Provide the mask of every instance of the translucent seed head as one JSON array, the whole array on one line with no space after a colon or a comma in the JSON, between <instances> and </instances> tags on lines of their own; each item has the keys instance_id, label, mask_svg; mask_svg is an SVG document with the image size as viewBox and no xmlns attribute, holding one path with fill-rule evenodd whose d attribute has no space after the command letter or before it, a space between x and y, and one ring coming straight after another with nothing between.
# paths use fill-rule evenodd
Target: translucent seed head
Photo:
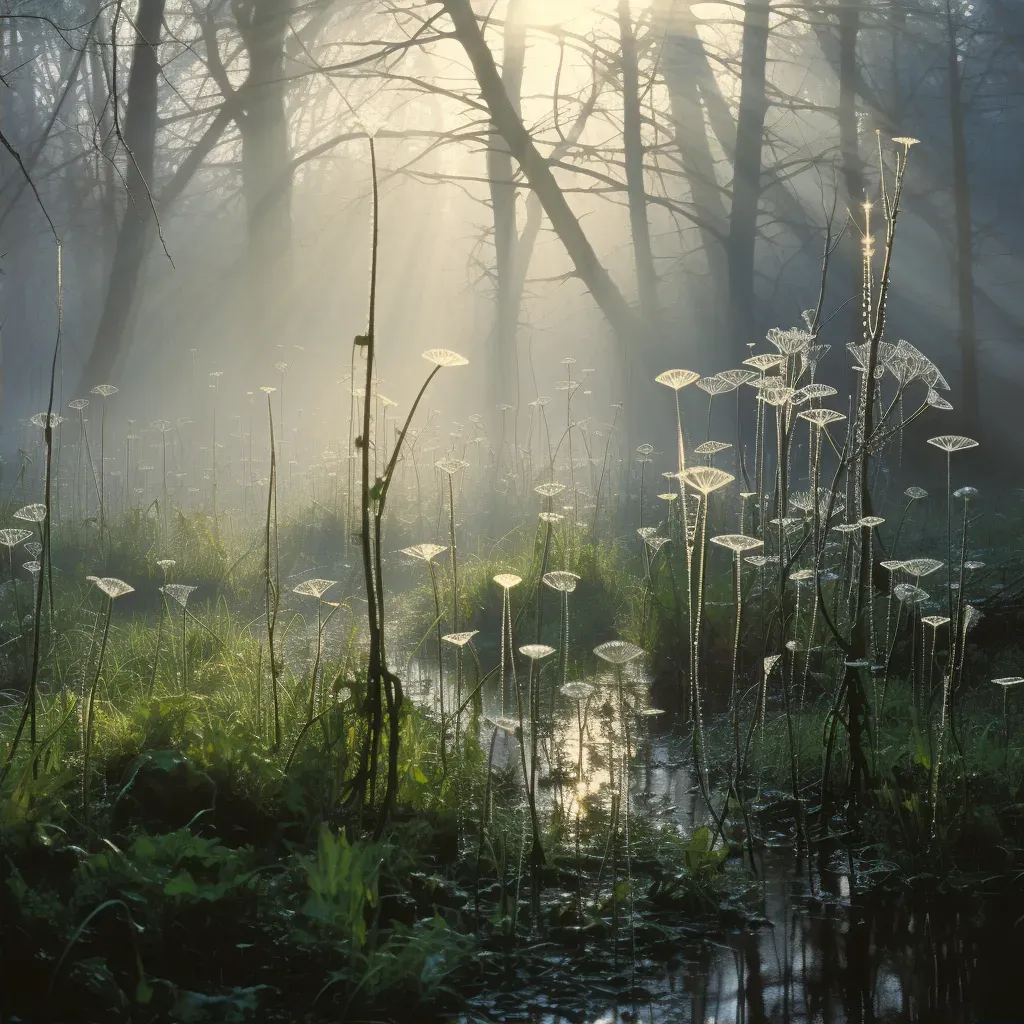
<instances>
[{"instance_id":1,"label":"translucent seed head","mask_svg":"<svg viewBox=\"0 0 1024 1024\"><path fill-rule=\"evenodd\" d=\"M545 498L551 498L559 494L566 489L566 485L555 482L551 482L538 485L533 488L535 492Z\"/></svg>"},{"instance_id":2,"label":"translucent seed head","mask_svg":"<svg viewBox=\"0 0 1024 1024\"><path fill-rule=\"evenodd\" d=\"M562 688L562 692L570 699L581 703L585 701L595 692L594 687L587 683L582 681L573 681L565 684Z\"/></svg>"},{"instance_id":3,"label":"translucent seed head","mask_svg":"<svg viewBox=\"0 0 1024 1024\"><path fill-rule=\"evenodd\" d=\"M733 475L716 467L701 467L689 467L681 472L680 476L685 484L705 496L729 484L735 479Z\"/></svg>"},{"instance_id":4,"label":"translucent seed head","mask_svg":"<svg viewBox=\"0 0 1024 1024\"><path fill-rule=\"evenodd\" d=\"M814 383L805 385L798 390L807 398L815 400L833 396L837 394L837 389L829 385L818 383Z\"/></svg>"},{"instance_id":5,"label":"translucent seed head","mask_svg":"<svg viewBox=\"0 0 1024 1024\"><path fill-rule=\"evenodd\" d=\"M542 578L545 585L554 590L564 593L573 593L580 578L577 574L567 571L553 571L545 574Z\"/></svg>"},{"instance_id":6,"label":"translucent seed head","mask_svg":"<svg viewBox=\"0 0 1024 1024\"><path fill-rule=\"evenodd\" d=\"M676 392L700 379L700 374L693 371L682 369L673 369L663 372L655 377L655 381L669 387Z\"/></svg>"},{"instance_id":7,"label":"translucent seed head","mask_svg":"<svg viewBox=\"0 0 1024 1024\"><path fill-rule=\"evenodd\" d=\"M929 594L921 588L907 583L902 583L896 585L893 589L893 593L901 602L909 604L917 604L929 599Z\"/></svg>"},{"instance_id":8,"label":"translucent seed head","mask_svg":"<svg viewBox=\"0 0 1024 1024\"><path fill-rule=\"evenodd\" d=\"M318 599L329 589L337 583L337 581L315 578L306 581L293 588L293 592L302 596L310 596Z\"/></svg>"},{"instance_id":9,"label":"translucent seed head","mask_svg":"<svg viewBox=\"0 0 1024 1024\"><path fill-rule=\"evenodd\" d=\"M784 329L774 328L767 333L767 339L783 356L792 356L799 355L810 347L814 340L814 335L804 330L797 328Z\"/></svg>"},{"instance_id":10,"label":"translucent seed head","mask_svg":"<svg viewBox=\"0 0 1024 1024\"><path fill-rule=\"evenodd\" d=\"M422 543L420 544L401 549L401 553L413 558L419 559L429 563L440 554L447 550L448 547L432 543Z\"/></svg>"},{"instance_id":11,"label":"translucent seed head","mask_svg":"<svg viewBox=\"0 0 1024 1024\"><path fill-rule=\"evenodd\" d=\"M949 623L951 620L948 616L934 615L930 615L921 617L921 623L929 626L934 629L938 628Z\"/></svg>"},{"instance_id":12,"label":"translucent seed head","mask_svg":"<svg viewBox=\"0 0 1024 1024\"><path fill-rule=\"evenodd\" d=\"M510 573L502 573L493 577L494 582L507 591L516 586L522 582L522 578L517 575Z\"/></svg>"},{"instance_id":13,"label":"translucent seed head","mask_svg":"<svg viewBox=\"0 0 1024 1024\"><path fill-rule=\"evenodd\" d=\"M470 464L467 461L451 457L448 457L435 462L435 466L448 476L452 476L463 469L467 468Z\"/></svg>"},{"instance_id":14,"label":"translucent seed head","mask_svg":"<svg viewBox=\"0 0 1024 1024\"><path fill-rule=\"evenodd\" d=\"M81 411L89 405L89 400L82 398L75 399L70 402L68 407L76 411Z\"/></svg>"},{"instance_id":15,"label":"translucent seed head","mask_svg":"<svg viewBox=\"0 0 1024 1024\"><path fill-rule=\"evenodd\" d=\"M703 443L693 449L694 454L701 455L713 455L732 447L732 443L711 440Z\"/></svg>"},{"instance_id":16,"label":"translucent seed head","mask_svg":"<svg viewBox=\"0 0 1024 1024\"><path fill-rule=\"evenodd\" d=\"M979 442L968 437L960 435L942 435L928 439L928 443L948 453L969 449L978 446Z\"/></svg>"},{"instance_id":17,"label":"translucent seed head","mask_svg":"<svg viewBox=\"0 0 1024 1024\"><path fill-rule=\"evenodd\" d=\"M931 407L941 411L949 411L953 410L953 405L933 388L929 388L926 397L926 403Z\"/></svg>"},{"instance_id":18,"label":"translucent seed head","mask_svg":"<svg viewBox=\"0 0 1024 1024\"><path fill-rule=\"evenodd\" d=\"M758 376L755 370L746 370L737 368L722 371L716 376L730 384L735 388L752 381Z\"/></svg>"},{"instance_id":19,"label":"translucent seed head","mask_svg":"<svg viewBox=\"0 0 1024 1024\"><path fill-rule=\"evenodd\" d=\"M114 599L129 593L134 592L134 588L127 583L117 578L95 578L93 581L98 588L109 598Z\"/></svg>"},{"instance_id":20,"label":"translucent seed head","mask_svg":"<svg viewBox=\"0 0 1024 1024\"><path fill-rule=\"evenodd\" d=\"M25 506L13 513L13 518L24 521L38 523L43 522L46 518L46 508L45 504L37 503Z\"/></svg>"},{"instance_id":21,"label":"translucent seed head","mask_svg":"<svg viewBox=\"0 0 1024 1024\"><path fill-rule=\"evenodd\" d=\"M912 500L917 500L925 498L928 496L928 492L924 488L917 486L910 486L905 489L904 494Z\"/></svg>"},{"instance_id":22,"label":"translucent seed head","mask_svg":"<svg viewBox=\"0 0 1024 1024\"><path fill-rule=\"evenodd\" d=\"M940 569L944 564L943 562L935 559L923 558L918 558L910 560L905 560L901 567L916 577L920 577L928 575Z\"/></svg>"},{"instance_id":23,"label":"translucent seed head","mask_svg":"<svg viewBox=\"0 0 1024 1024\"><path fill-rule=\"evenodd\" d=\"M189 597L196 587L182 584L166 584L159 589L165 596L172 599L183 608L186 607Z\"/></svg>"},{"instance_id":24,"label":"translucent seed head","mask_svg":"<svg viewBox=\"0 0 1024 1024\"><path fill-rule=\"evenodd\" d=\"M64 422L64 418L55 412L47 414L46 412L33 414L28 421L31 425L41 429L45 428L47 424L47 419L49 419L49 424L51 428L56 427Z\"/></svg>"},{"instance_id":25,"label":"translucent seed head","mask_svg":"<svg viewBox=\"0 0 1024 1024\"><path fill-rule=\"evenodd\" d=\"M719 375L712 376L699 379L696 383L697 387L704 391L711 397L732 391L738 386L723 378Z\"/></svg>"},{"instance_id":26,"label":"translucent seed head","mask_svg":"<svg viewBox=\"0 0 1024 1024\"><path fill-rule=\"evenodd\" d=\"M0 544L11 549L18 544L30 539L34 535L31 531L22 529L12 528L0 529Z\"/></svg>"},{"instance_id":27,"label":"translucent seed head","mask_svg":"<svg viewBox=\"0 0 1024 1024\"><path fill-rule=\"evenodd\" d=\"M533 661L537 661L546 658L555 653L555 648L542 644L528 644L520 647L519 652L525 657Z\"/></svg>"},{"instance_id":28,"label":"translucent seed head","mask_svg":"<svg viewBox=\"0 0 1024 1024\"><path fill-rule=\"evenodd\" d=\"M743 365L749 366L763 373L770 369L776 368L785 362L785 358L782 354L766 353L761 353L743 360Z\"/></svg>"},{"instance_id":29,"label":"translucent seed head","mask_svg":"<svg viewBox=\"0 0 1024 1024\"><path fill-rule=\"evenodd\" d=\"M442 640L459 648L464 647L472 638L478 634L479 630L468 631L444 635Z\"/></svg>"},{"instance_id":30,"label":"translucent seed head","mask_svg":"<svg viewBox=\"0 0 1024 1024\"><path fill-rule=\"evenodd\" d=\"M109 384L101 384L91 389L91 393L102 396L104 398L109 397L118 392L118 388Z\"/></svg>"},{"instance_id":31,"label":"translucent seed head","mask_svg":"<svg viewBox=\"0 0 1024 1024\"><path fill-rule=\"evenodd\" d=\"M644 651L636 645L619 640L604 643L594 648L594 653L604 661L617 665L624 665L643 655Z\"/></svg>"},{"instance_id":32,"label":"translucent seed head","mask_svg":"<svg viewBox=\"0 0 1024 1024\"><path fill-rule=\"evenodd\" d=\"M999 686L1006 688L1024 683L1024 677L1018 676L1009 676L991 679L993 683Z\"/></svg>"},{"instance_id":33,"label":"translucent seed head","mask_svg":"<svg viewBox=\"0 0 1024 1024\"><path fill-rule=\"evenodd\" d=\"M750 536L739 534L727 534L710 538L712 543L718 545L738 554L759 548L763 546L763 541Z\"/></svg>"},{"instance_id":34,"label":"translucent seed head","mask_svg":"<svg viewBox=\"0 0 1024 1024\"><path fill-rule=\"evenodd\" d=\"M837 411L823 408L802 410L799 414L799 418L806 420L816 427L821 428L846 419L845 415Z\"/></svg>"},{"instance_id":35,"label":"translucent seed head","mask_svg":"<svg viewBox=\"0 0 1024 1024\"><path fill-rule=\"evenodd\" d=\"M423 359L437 366L447 368L463 366L468 365L469 360L457 353L449 349L439 348L425 350L421 355Z\"/></svg>"}]
</instances>

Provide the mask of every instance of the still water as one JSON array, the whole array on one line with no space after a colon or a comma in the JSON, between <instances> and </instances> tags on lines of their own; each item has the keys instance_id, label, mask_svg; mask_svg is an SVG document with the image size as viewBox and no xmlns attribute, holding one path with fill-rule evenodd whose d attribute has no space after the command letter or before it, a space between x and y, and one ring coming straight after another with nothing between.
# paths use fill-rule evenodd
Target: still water
<instances>
[{"instance_id":1,"label":"still water","mask_svg":"<svg viewBox=\"0 0 1024 1024\"><path fill-rule=\"evenodd\" d=\"M506 991L489 992L459 1024L494 1021L546 1024L888 1024L1024 1024L1024 879L1017 881L1007 899L1005 880L993 880L1002 896L927 893L911 885L881 887L862 877L843 846L800 859L783 832L762 852L759 867L761 921L683 940L670 964L641 962L634 977L609 969L605 976L592 960L576 963L577 953L551 949L551 974L512 971ZM704 820L684 747L671 734L636 736L630 786L632 804L675 822L684 835ZM601 748L607 742L595 718L586 745ZM561 743L574 761L578 748L571 722ZM587 790L601 787L603 774L599 769L588 773ZM429 704L429 685L417 694ZM488 692L484 707L500 698Z\"/></svg>"}]
</instances>

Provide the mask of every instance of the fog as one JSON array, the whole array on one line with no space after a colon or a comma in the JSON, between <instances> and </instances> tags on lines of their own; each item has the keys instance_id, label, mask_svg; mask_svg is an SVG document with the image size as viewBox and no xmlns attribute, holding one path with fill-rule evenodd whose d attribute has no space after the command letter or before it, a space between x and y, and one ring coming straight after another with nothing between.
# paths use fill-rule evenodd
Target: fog
<instances>
[{"instance_id":1,"label":"fog","mask_svg":"<svg viewBox=\"0 0 1024 1024\"><path fill-rule=\"evenodd\" d=\"M504 402L525 432L530 400L553 395L566 356L588 371L587 396L595 423L612 420L611 403L623 402L627 443L672 444L671 404L652 385L656 373L680 365L708 375L736 365L772 326L790 327L818 303L825 236L840 237L830 258L818 341L832 346L818 379L848 383L847 343L858 340L865 198L880 217L880 156L892 182L893 136L914 136L894 251L886 339L910 341L938 365L953 388L945 425L994 439L1010 426L1022 378L1019 168L1024 20L1003 0L915 0L844 5L686 3L680 0L622 3L512 1L476 10L480 35L469 39L450 5L284 0L44 4L9 0L3 13L3 152L0 223L3 383L0 438L7 480L40 438L24 421L46 408L57 329L57 248L61 251L63 325L56 360L54 410L103 383L119 387L110 422L167 420L245 417L260 385L276 386L284 424L341 438L351 398L352 339L367 330L372 218L369 137L374 137L379 181L378 286L375 331L379 388L403 417L422 378L421 350L447 346L471 360L463 376L439 382L427 399L442 433L476 413L493 434ZM524 142L504 139L480 69L479 45L502 79L515 128L551 174L546 187L510 153ZM760 65L757 50L761 21L768 27Z\"/></svg>"}]
</instances>

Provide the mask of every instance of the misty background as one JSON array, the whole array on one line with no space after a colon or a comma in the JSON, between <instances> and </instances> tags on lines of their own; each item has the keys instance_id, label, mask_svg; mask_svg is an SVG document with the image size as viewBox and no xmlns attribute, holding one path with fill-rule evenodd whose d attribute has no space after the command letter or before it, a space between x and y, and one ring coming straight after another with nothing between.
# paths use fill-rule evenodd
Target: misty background
<instances>
[{"instance_id":1,"label":"misty background","mask_svg":"<svg viewBox=\"0 0 1024 1024\"><path fill-rule=\"evenodd\" d=\"M476 413L495 432L507 403L507 429L526 430L529 401L554 395L569 356L577 378L587 369L588 415L606 423L619 401L630 442L671 443L671 398L651 383L655 374L677 365L708 374L737 365L772 326L791 327L818 301L823 250L832 241L820 342L833 346L820 377L848 382L847 343L859 340L861 265L865 236L880 230L879 164L905 136L914 138L897 238L887 339L906 338L938 364L951 385L954 408L940 424L989 440L1013 435L1024 370L1020 172L1024 155L1024 8L1014 0L750 0L726 3L683 0L500 0L495 4L292 0L6 0L0 7L0 340L3 374L0 423L6 482L40 437L25 421L46 408L58 319L57 242L61 247L63 324L54 410L108 382L120 390L109 414L122 422L191 419L244 417L261 385L278 386L285 429L341 441L351 400L352 340L367 324L371 213L370 134L374 137L380 182L379 389L405 413L425 370L418 353L436 345L458 350L472 362L464 373L442 376L428 397L439 427ZM996 462L1014 456L1005 440L988 454Z\"/></svg>"}]
</instances>

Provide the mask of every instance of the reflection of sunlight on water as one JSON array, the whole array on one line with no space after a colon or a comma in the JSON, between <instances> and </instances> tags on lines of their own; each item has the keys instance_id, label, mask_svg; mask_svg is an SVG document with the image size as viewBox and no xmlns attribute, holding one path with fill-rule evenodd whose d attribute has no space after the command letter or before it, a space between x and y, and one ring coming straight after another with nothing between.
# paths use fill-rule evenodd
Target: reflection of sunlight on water
<instances>
[{"instance_id":1,"label":"reflection of sunlight on water","mask_svg":"<svg viewBox=\"0 0 1024 1024\"><path fill-rule=\"evenodd\" d=\"M849 1024L866 1019L951 1024L970 1018L961 975L967 968L966 943L950 924L850 898L853 888L845 859L814 871L810 879L789 848L767 848L762 857L761 899L769 926L685 945L680 951L684 963L644 978L643 985L653 995L649 1003L598 1006L583 1018L590 1024L615 1024L622 1018L655 1024L817 1024ZM538 787L539 798L573 816L580 801L611 805L610 753L614 755L615 786L620 785L624 740L618 719L617 695L612 677L590 680L597 687L588 711L583 746L583 779L575 781L580 752L576 706L558 693L552 705L552 672L543 675L541 698L540 760L542 776L556 777L551 787ZM636 713L645 706L646 684L641 680L630 685L630 808L672 821L684 836L706 817L677 742L671 736L651 735L651 720ZM409 672L407 693L423 707L439 712L439 694L427 660ZM517 739L500 732L494 761L501 767L519 763ZM485 715L497 716L502 702L496 680L485 683L482 696ZM534 1024L571 1024L566 1017L539 1010L520 1019ZM453 678L445 678L445 710L450 713L456 697ZM480 720L480 739L486 751L494 725ZM475 672L468 670L463 700L476 684ZM506 694L506 715L515 709L515 701Z\"/></svg>"}]
</instances>

